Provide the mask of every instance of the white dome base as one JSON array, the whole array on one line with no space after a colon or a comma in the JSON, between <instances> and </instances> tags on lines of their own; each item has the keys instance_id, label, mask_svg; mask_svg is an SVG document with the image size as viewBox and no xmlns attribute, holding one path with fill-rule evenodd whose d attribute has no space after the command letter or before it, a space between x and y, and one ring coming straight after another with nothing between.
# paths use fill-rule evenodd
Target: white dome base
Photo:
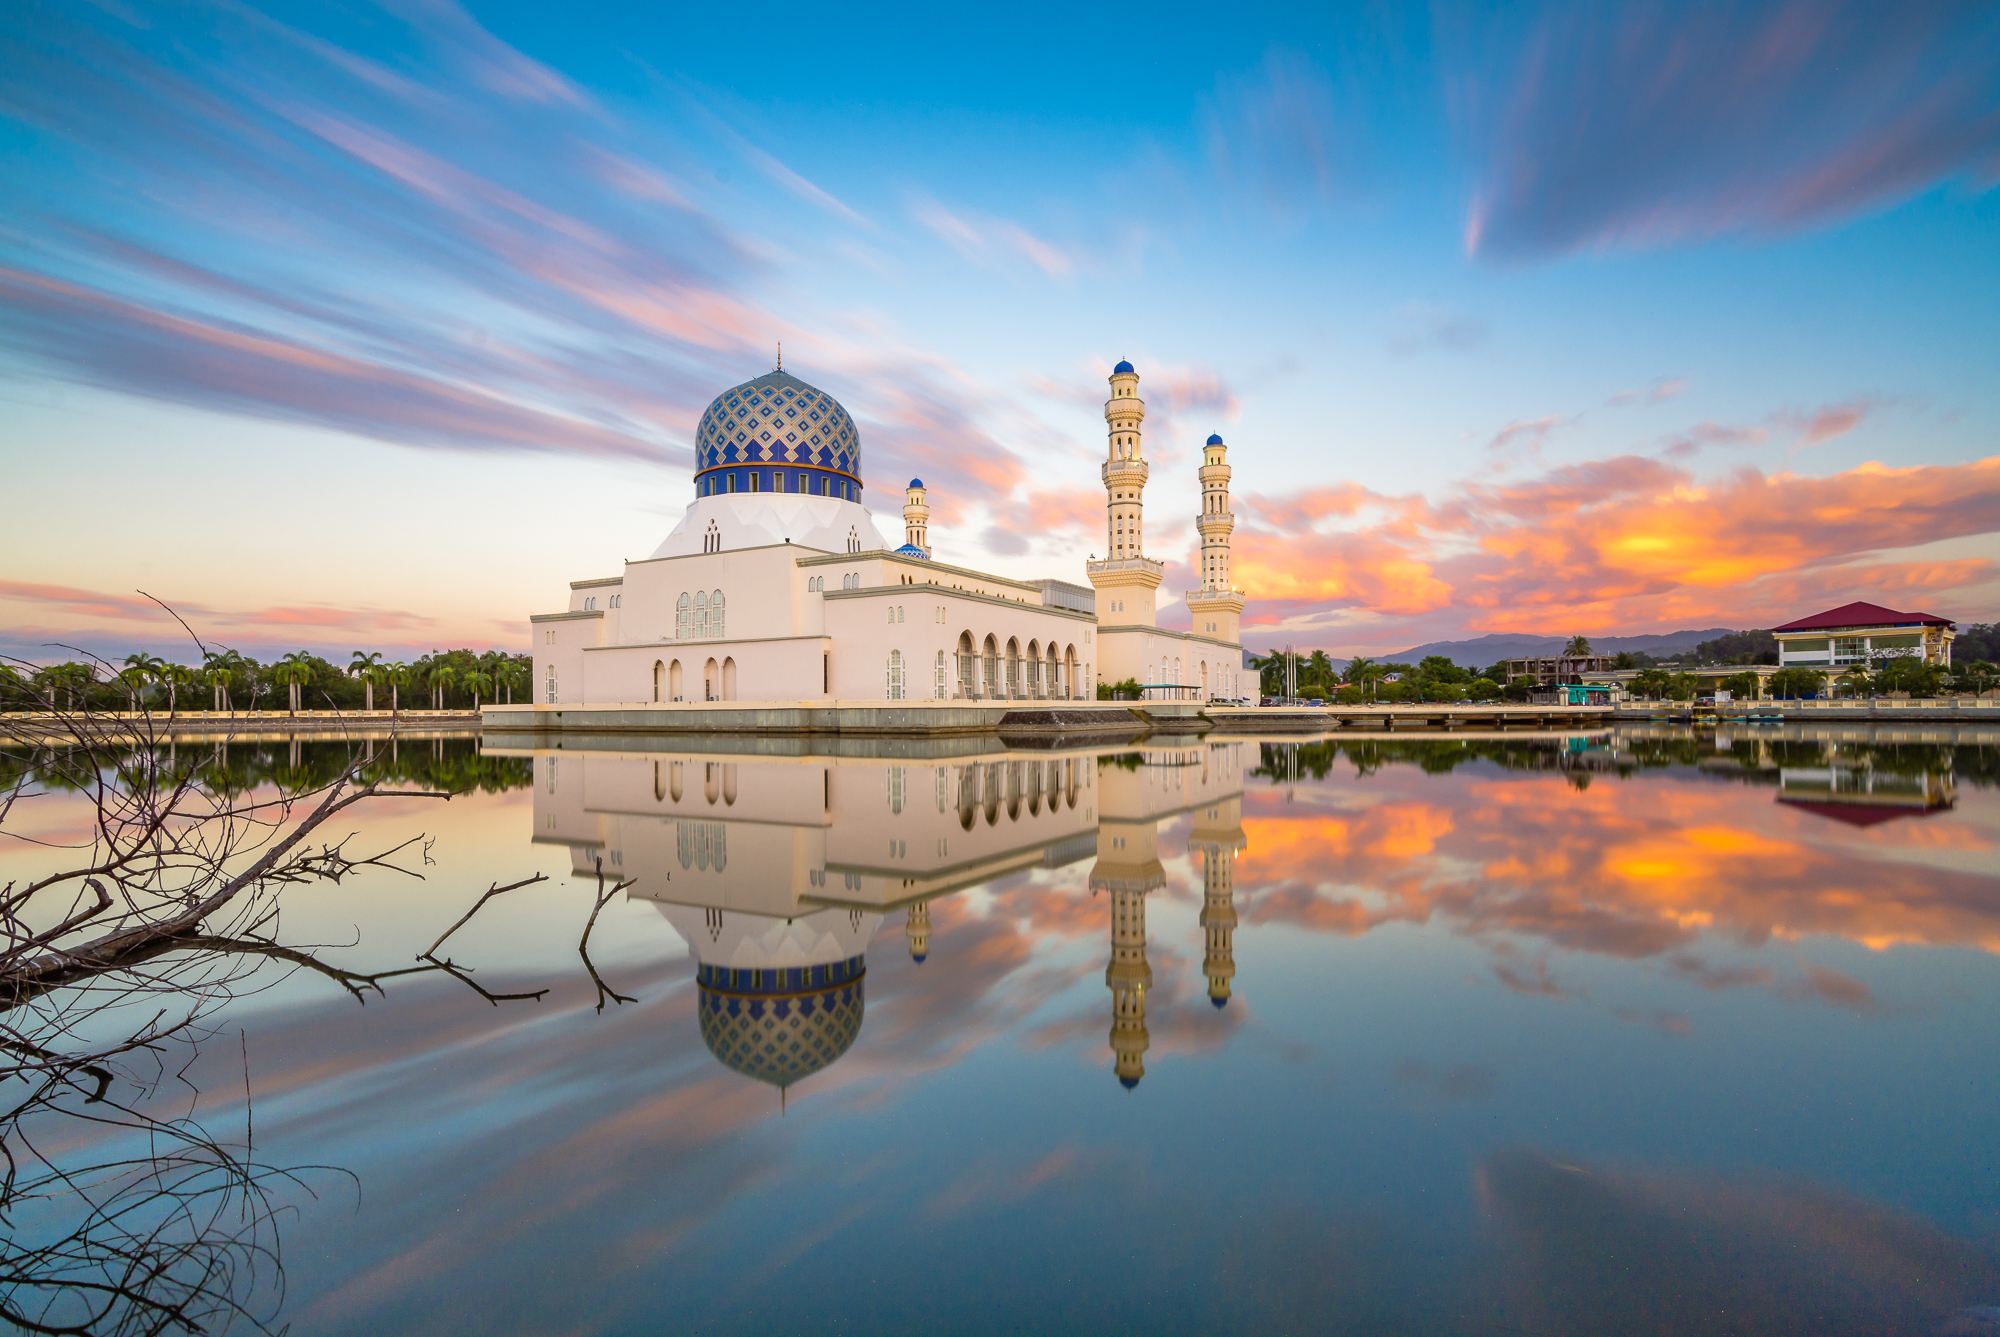
<instances>
[{"instance_id":1,"label":"white dome base","mask_svg":"<svg viewBox=\"0 0 2000 1337\"><path fill-rule=\"evenodd\" d=\"M861 504L843 499L790 493L735 493L698 497L688 507L681 521L652 554L653 559L704 553L710 522L715 524L723 551L785 543L829 553L848 552L850 531L857 536L861 551L889 548L870 513Z\"/></svg>"}]
</instances>

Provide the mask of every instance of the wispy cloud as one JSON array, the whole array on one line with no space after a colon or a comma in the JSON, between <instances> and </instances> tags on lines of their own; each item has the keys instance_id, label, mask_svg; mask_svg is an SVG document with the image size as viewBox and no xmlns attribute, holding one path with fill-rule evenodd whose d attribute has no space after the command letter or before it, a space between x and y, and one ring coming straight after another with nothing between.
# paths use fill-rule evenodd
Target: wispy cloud
<instances>
[{"instance_id":1,"label":"wispy cloud","mask_svg":"<svg viewBox=\"0 0 2000 1337\"><path fill-rule=\"evenodd\" d=\"M1581 12L1558 5L1533 11L1522 33L1495 24L1465 56L1459 96L1480 179L1464 232L1467 252L1484 260L1532 260L1573 252L1666 245L1732 234L1776 235L1848 218L1953 180L1983 191L2000 179L2000 11L1990 5L1904 5L1889 11L1865 0L1688 7L1653 1Z\"/></svg>"},{"instance_id":2,"label":"wispy cloud","mask_svg":"<svg viewBox=\"0 0 2000 1337\"><path fill-rule=\"evenodd\" d=\"M967 259L984 265L1004 260L1025 261L1050 277L1065 278L1078 269L1078 259L1068 250L1036 234L1019 223L964 210L954 210L929 197L917 197L910 208L915 220Z\"/></svg>"}]
</instances>

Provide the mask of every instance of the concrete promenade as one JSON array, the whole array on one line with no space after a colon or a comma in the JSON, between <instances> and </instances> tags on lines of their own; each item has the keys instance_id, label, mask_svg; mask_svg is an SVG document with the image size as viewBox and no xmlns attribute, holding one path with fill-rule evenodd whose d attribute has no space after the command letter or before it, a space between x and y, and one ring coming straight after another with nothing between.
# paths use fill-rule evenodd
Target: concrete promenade
<instances>
[{"instance_id":1,"label":"concrete promenade","mask_svg":"<svg viewBox=\"0 0 2000 1337\"><path fill-rule=\"evenodd\" d=\"M484 730L513 735L593 733L735 733L900 735L1000 734L1004 736L1131 736L1165 734L1314 734L1349 729L1390 732L1474 728L1602 728L1611 719L1611 707L1430 705L1305 708L1200 706L1196 703L1047 701L985 702L868 700L821 703L733 702L572 706L488 706L481 712Z\"/></svg>"},{"instance_id":2,"label":"concrete promenade","mask_svg":"<svg viewBox=\"0 0 2000 1337\"><path fill-rule=\"evenodd\" d=\"M470 710L344 711L318 710L289 714L283 711L230 712L194 711L136 713L103 712L90 715L95 733L111 742L225 736L235 741L284 740L294 738L420 738L443 732L461 734L480 727L481 714ZM0 712L0 739L28 743L74 740L75 732L64 714Z\"/></svg>"},{"instance_id":3,"label":"concrete promenade","mask_svg":"<svg viewBox=\"0 0 2000 1337\"><path fill-rule=\"evenodd\" d=\"M1621 721L1662 721L1712 723L1764 720L1794 722L1898 722L1921 721L2000 724L2000 697L1966 697L1740 701L1712 707L1696 707L1689 703L1660 703L1628 702L1614 708L1614 717Z\"/></svg>"}]
</instances>

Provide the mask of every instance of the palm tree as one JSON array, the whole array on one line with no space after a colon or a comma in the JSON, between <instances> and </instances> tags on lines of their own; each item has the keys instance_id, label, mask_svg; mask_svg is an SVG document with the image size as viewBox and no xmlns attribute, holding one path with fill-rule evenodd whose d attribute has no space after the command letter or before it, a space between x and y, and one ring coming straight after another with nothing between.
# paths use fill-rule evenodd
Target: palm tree
<instances>
[{"instance_id":1,"label":"palm tree","mask_svg":"<svg viewBox=\"0 0 2000 1337\"><path fill-rule=\"evenodd\" d=\"M310 655L304 650L289 652L274 666L273 677L288 685L288 713L295 715L301 707L301 686L311 684L313 677L313 668Z\"/></svg>"},{"instance_id":2,"label":"palm tree","mask_svg":"<svg viewBox=\"0 0 2000 1337\"><path fill-rule=\"evenodd\" d=\"M1563 657L1567 659L1581 659L1591 655L1591 644L1587 637L1580 635L1573 635L1564 647Z\"/></svg>"},{"instance_id":3,"label":"palm tree","mask_svg":"<svg viewBox=\"0 0 2000 1337\"><path fill-rule=\"evenodd\" d=\"M381 664L383 657L379 652L367 652L355 651L347 671L350 676L357 677L363 682L365 691L365 710L373 712L373 690L383 671Z\"/></svg>"},{"instance_id":4,"label":"palm tree","mask_svg":"<svg viewBox=\"0 0 2000 1337\"><path fill-rule=\"evenodd\" d=\"M138 710L138 697L148 683L163 682L167 666L164 660L142 651L125 656L124 662L126 669L118 675L120 680L125 683L134 711Z\"/></svg>"},{"instance_id":5,"label":"palm tree","mask_svg":"<svg viewBox=\"0 0 2000 1337\"><path fill-rule=\"evenodd\" d=\"M502 665L497 676L498 684L505 694L505 702L511 705L513 691L525 684L528 671L518 658L509 656Z\"/></svg>"},{"instance_id":6,"label":"palm tree","mask_svg":"<svg viewBox=\"0 0 2000 1337\"><path fill-rule=\"evenodd\" d=\"M249 662L238 651L226 650L205 652L203 676L212 689L212 709L233 712L233 698L231 690L235 675L249 667Z\"/></svg>"},{"instance_id":7,"label":"palm tree","mask_svg":"<svg viewBox=\"0 0 2000 1337\"><path fill-rule=\"evenodd\" d=\"M442 711L447 690L457 682L459 676L456 669L449 663L443 663L432 669L429 676L433 692L434 709Z\"/></svg>"},{"instance_id":8,"label":"palm tree","mask_svg":"<svg viewBox=\"0 0 2000 1337\"><path fill-rule=\"evenodd\" d=\"M113 679L125 693L129 710L136 715L140 708L140 698L151 679L149 672L145 669L135 665L120 669Z\"/></svg>"},{"instance_id":9,"label":"palm tree","mask_svg":"<svg viewBox=\"0 0 2000 1337\"><path fill-rule=\"evenodd\" d=\"M200 680L199 674L189 666L173 663L165 666L160 676L167 689L169 700L169 714L177 712L178 690L194 687Z\"/></svg>"},{"instance_id":10,"label":"palm tree","mask_svg":"<svg viewBox=\"0 0 2000 1337\"><path fill-rule=\"evenodd\" d=\"M1347 669L1347 680L1358 686L1365 686L1369 689L1371 702L1375 697L1375 683L1383 673L1383 669L1377 662L1366 656L1358 656L1350 660Z\"/></svg>"},{"instance_id":11,"label":"palm tree","mask_svg":"<svg viewBox=\"0 0 2000 1337\"><path fill-rule=\"evenodd\" d=\"M494 684L493 676L481 667L465 675L461 685L472 694L474 711L479 710L481 694L490 694Z\"/></svg>"},{"instance_id":12,"label":"palm tree","mask_svg":"<svg viewBox=\"0 0 2000 1337\"><path fill-rule=\"evenodd\" d=\"M392 715L400 712L400 688L411 684L413 671L410 665L397 661L389 665L386 672L392 695Z\"/></svg>"}]
</instances>

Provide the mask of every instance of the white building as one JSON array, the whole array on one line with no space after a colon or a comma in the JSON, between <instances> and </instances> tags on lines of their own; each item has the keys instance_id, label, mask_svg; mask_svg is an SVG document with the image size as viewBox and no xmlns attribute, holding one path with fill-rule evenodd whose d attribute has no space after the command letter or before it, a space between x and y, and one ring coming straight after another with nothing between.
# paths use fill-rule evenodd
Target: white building
<instances>
[{"instance_id":1,"label":"white building","mask_svg":"<svg viewBox=\"0 0 2000 1337\"><path fill-rule=\"evenodd\" d=\"M1949 667L1956 625L1946 618L1922 612L1902 612L1871 603L1857 601L1773 628L1778 647L1780 666L1831 670L1870 666L1883 659L1893 657L1920 657L1927 663Z\"/></svg>"},{"instance_id":2,"label":"white building","mask_svg":"<svg viewBox=\"0 0 2000 1337\"><path fill-rule=\"evenodd\" d=\"M1186 597L1196 623L1191 633L1159 629L1154 602L1163 564L1144 556L1141 521L1147 466L1141 449L1138 374L1122 360L1108 379L1107 559L1088 564L1092 590L1064 581L1003 576L934 560L925 484L912 478L904 497L905 542L892 548L861 501L859 432L845 409L829 395L779 369L726 391L704 412L696 436L695 496L677 525L649 558L626 562L620 575L574 581L566 610L530 617L537 706L889 700L1034 701L1094 698L1098 683L1136 679L1151 697L1202 700L1245 692L1238 624L1245 596L1229 586L1229 468L1222 439L1210 436L1201 468L1202 583Z\"/></svg>"}]
</instances>

